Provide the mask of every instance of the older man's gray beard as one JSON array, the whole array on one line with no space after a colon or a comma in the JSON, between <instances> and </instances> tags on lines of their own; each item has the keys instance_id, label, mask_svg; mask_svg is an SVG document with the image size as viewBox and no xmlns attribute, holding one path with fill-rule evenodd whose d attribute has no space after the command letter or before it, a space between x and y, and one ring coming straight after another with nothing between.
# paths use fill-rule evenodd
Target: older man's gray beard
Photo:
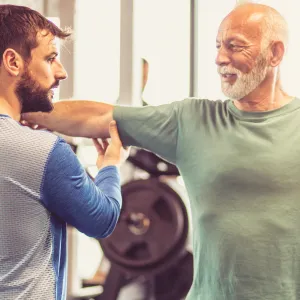
<instances>
[{"instance_id":1,"label":"older man's gray beard","mask_svg":"<svg viewBox=\"0 0 300 300\"><path fill-rule=\"evenodd\" d=\"M231 84L227 82L221 82L222 87L222 91L226 97L229 97L230 99L239 100L243 98L249 94L257 88L265 78L267 73L267 64L265 54L262 53L257 59L254 67L249 73L245 74L238 70L234 68L225 66L218 68L218 72L222 74L226 73L235 74L238 76L234 84Z\"/></svg>"}]
</instances>

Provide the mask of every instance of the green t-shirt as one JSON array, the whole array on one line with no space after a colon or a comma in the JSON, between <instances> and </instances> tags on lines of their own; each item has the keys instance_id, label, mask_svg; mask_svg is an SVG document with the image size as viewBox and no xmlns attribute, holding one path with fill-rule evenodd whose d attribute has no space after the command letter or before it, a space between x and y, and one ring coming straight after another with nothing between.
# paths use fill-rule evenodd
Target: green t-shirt
<instances>
[{"instance_id":1,"label":"green t-shirt","mask_svg":"<svg viewBox=\"0 0 300 300\"><path fill-rule=\"evenodd\" d=\"M194 99L189 99L165 105L135 108L129 107L115 107L114 113L123 143L148 149L176 164L184 180L191 204L193 231L194 281L187 300L293 300L300 299L300 100L296 98L291 102L282 108L266 112L246 112L238 110L230 99L224 102Z\"/></svg>"}]
</instances>

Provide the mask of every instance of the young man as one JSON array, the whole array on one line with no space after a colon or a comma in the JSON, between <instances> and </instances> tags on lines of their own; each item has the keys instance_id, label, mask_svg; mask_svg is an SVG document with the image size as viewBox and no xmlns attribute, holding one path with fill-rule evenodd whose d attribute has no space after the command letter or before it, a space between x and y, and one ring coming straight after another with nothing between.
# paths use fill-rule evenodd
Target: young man
<instances>
[{"instance_id":1,"label":"young man","mask_svg":"<svg viewBox=\"0 0 300 300\"><path fill-rule=\"evenodd\" d=\"M65 39L70 33L61 30L37 12L25 7L8 5L0 5L0 183L0 299L66 299L66 264L67 260L66 241L66 222L91 237L104 238L113 231L122 207L118 166L125 157L115 122L110 122L109 131L112 140L110 145L105 140L102 145L95 139L94 141L99 154L96 164L100 170L93 183L67 143L63 140L50 132L33 130L20 124L21 112L43 111L48 112L52 110L53 89L59 86L59 82L68 76L58 58L57 39Z\"/></svg>"},{"instance_id":2,"label":"young man","mask_svg":"<svg viewBox=\"0 0 300 300\"><path fill-rule=\"evenodd\" d=\"M93 102L60 102L52 113L26 115L27 120L67 134L94 137L104 137L108 135L107 126L113 118L117 121L123 143L146 148L177 164L184 179L191 203L193 222L194 281L187 300L281 300L300 299L300 183L300 100L286 94L281 87L280 66L286 49L288 29L285 21L278 12L267 6L256 4L246 4L236 8L222 21L217 36L217 64L223 91L230 99L224 102L199 99L188 99L166 105L139 108L114 106Z\"/></svg>"}]
</instances>

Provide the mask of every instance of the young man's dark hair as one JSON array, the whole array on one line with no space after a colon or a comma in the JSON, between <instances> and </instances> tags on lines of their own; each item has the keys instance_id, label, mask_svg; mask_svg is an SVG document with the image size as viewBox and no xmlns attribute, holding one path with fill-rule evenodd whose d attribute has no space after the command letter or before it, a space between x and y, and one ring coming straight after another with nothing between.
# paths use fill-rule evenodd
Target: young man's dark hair
<instances>
[{"instance_id":1,"label":"young man's dark hair","mask_svg":"<svg viewBox=\"0 0 300 300\"><path fill-rule=\"evenodd\" d=\"M44 30L61 39L64 39L70 36L71 32L69 29L63 30L58 27L38 12L27 7L11 5L0 5L0 63L2 63L2 55L7 48L12 48L17 51L26 61L30 60L31 54L31 50L38 46L37 37L37 33Z\"/></svg>"}]
</instances>

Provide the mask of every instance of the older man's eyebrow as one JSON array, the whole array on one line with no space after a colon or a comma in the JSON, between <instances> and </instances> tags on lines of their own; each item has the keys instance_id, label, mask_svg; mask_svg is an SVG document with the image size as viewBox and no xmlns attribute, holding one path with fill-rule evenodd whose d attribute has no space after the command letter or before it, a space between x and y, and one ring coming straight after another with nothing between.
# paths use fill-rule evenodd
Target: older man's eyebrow
<instances>
[{"instance_id":1,"label":"older man's eyebrow","mask_svg":"<svg viewBox=\"0 0 300 300\"><path fill-rule=\"evenodd\" d=\"M229 37L224 40L229 43L232 42L236 42L244 44L246 44L250 43L250 41L244 38L237 36L232 36L234 37ZM219 44L221 43L221 40L220 39L216 39L216 43Z\"/></svg>"}]
</instances>

